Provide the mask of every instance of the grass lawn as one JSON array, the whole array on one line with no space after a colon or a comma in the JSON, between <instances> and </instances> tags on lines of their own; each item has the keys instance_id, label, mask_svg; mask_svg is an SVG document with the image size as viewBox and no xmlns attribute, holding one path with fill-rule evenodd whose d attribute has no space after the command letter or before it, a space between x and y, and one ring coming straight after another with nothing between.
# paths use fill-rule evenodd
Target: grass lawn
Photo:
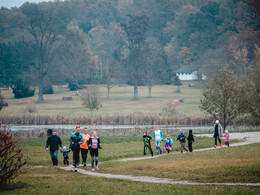
<instances>
[{"instance_id":1,"label":"grass lawn","mask_svg":"<svg viewBox=\"0 0 260 195\"><path fill-rule=\"evenodd\" d=\"M177 180L185 180L201 182L260 182L260 152L259 150L260 144L253 144L244 146L225 148L217 150L213 150L200 152L196 152L185 154L179 154L169 155L159 158L139 161L119 162L109 162L102 165L101 172L113 173L116 174L137 175L141 176L142 175L163 178L169 178Z\"/></svg>"},{"instance_id":2,"label":"grass lawn","mask_svg":"<svg viewBox=\"0 0 260 195\"><path fill-rule=\"evenodd\" d=\"M39 169L31 169L14 180L13 184L15 188L11 190L1 190L0 194L6 195L15 194L46 194L50 195L55 194L55 195L66 194L133 194L204 194L259 194L260 190L260 187L236 186L190 186L182 185L160 184L145 183L120 180L116 179L110 179L87 176L77 173L60 170L56 168L43 168Z\"/></svg>"},{"instance_id":3,"label":"grass lawn","mask_svg":"<svg viewBox=\"0 0 260 195\"><path fill-rule=\"evenodd\" d=\"M101 162L119 159L122 158L135 157L139 157L143 155L143 145L142 136L133 135L131 136L108 136L100 137L102 144L103 149L99 151L99 158ZM46 139L40 138L31 138L26 140L22 139L18 142L23 143L25 142L25 154L28 158L27 166L44 165L50 165L51 163L49 152L45 151L45 147ZM212 147L214 142L213 138L199 137L194 139L196 142L193 147L195 149L203 148ZM172 135L173 143L173 151L178 152L179 150L178 142L176 141L177 135ZM61 138L64 146L69 147L69 138ZM62 155L63 154L59 153L58 158L60 166L63 162ZM152 145L154 153L156 153L154 141L152 141ZM72 163L72 152L70 152L70 163ZM87 163L90 163L90 154L88 154L88 158ZM237 140L232 140L232 143L237 142Z\"/></svg>"},{"instance_id":4,"label":"grass lawn","mask_svg":"<svg viewBox=\"0 0 260 195\"><path fill-rule=\"evenodd\" d=\"M95 111L96 114L125 113L141 112L146 113L159 113L167 103L169 99L176 99L183 98L185 102L178 105L177 107L177 111L184 114L191 115L201 113L199 106L202 95L203 84L197 81L191 81L197 86L192 88L188 87L189 82L183 82L183 84L180 88L182 93L175 93L177 86L167 85L154 86L152 89L152 98L149 98L148 93L148 87L139 87L139 101L133 101L133 86L128 86L125 88L116 86L111 89L111 94L109 99L106 98L107 94L106 88L104 86L100 86L101 98L104 106L97 111ZM45 102L40 104L35 104L37 109L38 113L45 114L59 114L67 117L71 117L83 114L91 113L83 107L79 96L75 96L75 92L69 91L66 86L54 86L55 94L49 95L44 95ZM9 105L10 106L4 108L0 113L0 115L15 114L22 114L26 105L21 105L17 102L20 100L12 98L14 97L11 89L8 91L1 91ZM73 101L69 102L60 101L63 96L73 96ZM37 100L37 89L36 92L36 96L23 99L31 100L34 104Z\"/></svg>"},{"instance_id":5,"label":"grass lawn","mask_svg":"<svg viewBox=\"0 0 260 195\"><path fill-rule=\"evenodd\" d=\"M142 156L143 148L142 137L135 135L131 136L101 137L102 145L103 149L100 152L100 172L108 173L151 176L165 178L170 178L178 180L187 180L201 182L260 182L260 168L259 164L260 160L259 144L229 148L224 148L219 150L215 150L185 154L179 154L178 142L174 140L173 150L176 154L163 156L159 158L144 160L124 162L109 161L121 158ZM19 143L25 143L25 155L29 157L27 166L23 169L26 171L12 181L11 189L0 190L0 194L95 194L93 193L102 194L227 194L260 194L260 187L236 186L195 186L164 184L157 184L127 181L116 179L109 179L83 175L78 173L61 170L51 166L51 162L49 154L44 148L46 139L38 138L26 139L28 140L19 139ZM199 148L212 147L213 142L213 138L201 137L195 137L194 149ZM64 145L69 146L69 142L68 138L62 138ZM50 165L40 168L32 168L36 165ZM59 153L59 164L62 165L62 157ZM72 162L72 153L70 153L70 162ZM172 139L176 139L176 135L172 135ZM90 166L85 168L90 170ZM90 159L88 155L88 164ZM154 151L155 147L152 142Z\"/></svg>"}]
</instances>

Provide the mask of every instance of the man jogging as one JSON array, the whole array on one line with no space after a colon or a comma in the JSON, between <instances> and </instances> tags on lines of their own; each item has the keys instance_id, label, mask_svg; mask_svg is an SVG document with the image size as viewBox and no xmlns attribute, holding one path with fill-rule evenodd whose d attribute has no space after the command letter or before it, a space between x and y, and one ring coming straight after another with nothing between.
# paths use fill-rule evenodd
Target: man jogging
<instances>
[{"instance_id":1,"label":"man jogging","mask_svg":"<svg viewBox=\"0 0 260 195\"><path fill-rule=\"evenodd\" d=\"M58 160L57 156L58 154L58 150L62 148L62 142L59 136L56 135L56 131L54 128L52 131L52 135L49 136L46 142L46 150L47 152L49 145L50 147L50 155L54 166L57 166L58 164Z\"/></svg>"}]
</instances>

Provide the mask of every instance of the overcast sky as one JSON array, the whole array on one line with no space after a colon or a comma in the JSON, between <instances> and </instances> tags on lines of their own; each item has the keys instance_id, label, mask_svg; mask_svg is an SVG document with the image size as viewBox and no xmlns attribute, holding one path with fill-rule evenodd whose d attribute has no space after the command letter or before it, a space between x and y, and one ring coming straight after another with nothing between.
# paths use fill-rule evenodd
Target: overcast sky
<instances>
[{"instance_id":1,"label":"overcast sky","mask_svg":"<svg viewBox=\"0 0 260 195\"><path fill-rule=\"evenodd\" d=\"M5 7L9 8L14 7L19 7L26 2L33 2L38 3L44 1L50 1L48 0L0 0L0 7L4 6Z\"/></svg>"}]
</instances>

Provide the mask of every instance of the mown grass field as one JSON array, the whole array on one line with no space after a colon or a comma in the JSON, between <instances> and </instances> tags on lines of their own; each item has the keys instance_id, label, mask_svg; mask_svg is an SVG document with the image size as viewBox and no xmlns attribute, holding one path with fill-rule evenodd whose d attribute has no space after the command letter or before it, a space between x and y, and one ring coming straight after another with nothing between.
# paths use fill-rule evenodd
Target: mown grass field
<instances>
[{"instance_id":1,"label":"mown grass field","mask_svg":"<svg viewBox=\"0 0 260 195\"><path fill-rule=\"evenodd\" d=\"M143 150L142 136L133 135L131 136L100 137L103 149L100 152L100 172L108 173L150 176L180 180L186 180L198 182L260 182L260 157L259 144L229 148L223 148L219 150L213 150L201 152L188 153L180 154L177 141L174 141L173 148L174 155L166 155L159 158L144 160L124 162L117 162L112 160L130 157L141 157ZM32 138L30 139L19 139L20 144L25 144L25 154L28 158L28 162L23 173L11 182L12 189L0 190L0 194L100 194L227 194L260 194L260 187L236 186L196 186L146 183L127 181L115 179L109 179L83 175L79 173L65 171L51 166L51 160L49 154L45 149L45 143L46 139L40 138ZM213 138L201 137L195 137L194 149L212 147L214 142ZM62 138L63 145L69 146L69 142L68 138ZM62 165L62 156L59 152L59 165ZM33 168L40 165L45 165L41 168ZM70 164L72 161L72 153L70 153ZM175 134L171 136L175 140L177 136ZM153 149L155 153L155 146L152 141ZM88 163L90 163L90 157L88 153ZM85 169L89 170L91 169L88 165ZM237 142L232 140L231 144Z\"/></svg>"},{"instance_id":2,"label":"mown grass field","mask_svg":"<svg viewBox=\"0 0 260 195\"><path fill-rule=\"evenodd\" d=\"M170 99L176 99L183 98L185 102L178 105L176 110L180 113L191 115L202 113L199 107L201 96L202 98L203 83L196 81L191 81L196 87L188 87L189 82L183 82L183 84L180 88L182 93L175 93L177 86L169 85L154 86L152 89L152 97L149 99L147 87L138 87L139 95L139 100L133 101L133 86L121 87L115 86L111 89L110 98L107 100L107 89L103 86L100 87L100 93L103 107L94 113L99 114L124 113L142 112L145 113L160 113ZM75 95L75 91L69 91L66 86L55 86L54 89L55 93L51 95L44 95L45 103L35 104L38 112L42 114L59 114L67 117L71 117L88 113L91 112L83 107L80 97ZM9 91L1 91L10 106L4 108L0 113L0 115L13 114L22 114L26 105L19 104L18 99L14 99L11 88ZM26 100L31 100L33 104L37 102L37 89L34 97L24 98ZM61 101L63 96L72 96L73 101L67 102Z\"/></svg>"},{"instance_id":3,"label":"mown grass field","mask_svg":"<svg viewBox=\"0 0 260 195\"><path fill-rule=\"evenodd\" d=\"M195 194L193 195L202 194L259 194L260 190L260 187L236 186L193 186L181 185L159 184L136 182L114 179L110 179L87 176L77 173L65 171L52 167L50 168L31 169L14 180L17 188L10 190L0 191L0 193L4 195L21 194L21 195L34 194L62 195L66 194L81 194L85 195L90 194L123 194L125 195L132 194Z\"/></svg>"},{"instance_id":4,"label":"mown grass field","mask_svg":"<svg viewBox=\"0 0 260 195\"><path fill-rule=\"evenodd\" d=\"M260 168L259 164L260 160L259 144L229 148L225 148L218 150L180 154L177 141L174 141L173 150L174 154L170 155L166 155L159 158L144 160L124 162L110 161L122 158L142 156L143 148L142 137L134 135L132 136L100 137L103 143L100 152L100 172L118 174L141 175L165 178L170 178L178 180L186 180L200 182L260 182ZM101 194L227 194L258 194L260 191L260 187L236 186L193 186L181 185L157 184L127 181L115 179L109 179L83 175L79 173L65 171L51 166L51 160L48 152L44 149L46 139L38 138L30 139L19 139L19 143L25 143L25 154L28 158L28 163L23 173L12 182L12 188L8 190L1 190L0 194L90 194L94 193ZM213 142L213 138L201 137L195 137L194 149L208 147L212 147ZM64 145L68 146L69 142L68 138L62 138ZM59 164L62 165L62 155L59 153ZM35 168L32 166L45 165L41 168ZM72 163L72 153L70 153L70 159ZM177 135L171 136L175 140ZM90 156L88 156L88 163L90 163ZM84 169L90 170L90 166ZM153 149L155 152L155 147L153 144Z\"/></svg>"},{"instance_id":5,"label":"mown grass field","mask_svg":"<svg viewBox=\"0 0 260 195\"><path fill-rule=\"evenodd\" d=\"M103 149L99 151L100 155L100 160L101 162L114 160L122 158L135 157L139 157L143 156L143 144L142 137L137 135L133 135L131 136L108 136L100 137L102 144ZM51 163L49 152L45 151L46 139L40 138L31 138L26 140L22 139L18 142L25 144L25 154L28 158L27 166L46 165L50 165ZM213 138L203 137L196 137L195 139L196 143L193 146L194 149L213 147L214 142ZM177 140L176 142L177 134L172 135L173 143L173 152L179 152L179 144ZM61 138L64 146L69 147L69 138ZM58 158L60 166L63 162L62 154L60 152ZM151 141L154 153L156 153L154 141ZM70 152L70 161L72 164L72 152ZM87 163L90 163L90 154L88 154L88 158ZM232 143L237 142L237 140L232 141Z\"/></svg>"}]
</instances>

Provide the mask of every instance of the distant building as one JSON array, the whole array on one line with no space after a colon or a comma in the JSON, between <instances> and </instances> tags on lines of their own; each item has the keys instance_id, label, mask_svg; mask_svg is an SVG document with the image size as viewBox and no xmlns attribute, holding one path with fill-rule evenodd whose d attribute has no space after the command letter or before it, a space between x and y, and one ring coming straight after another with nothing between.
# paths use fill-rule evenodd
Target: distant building
<instances>
[{"instance_id":1,"label":"distant building","mask_svg":"<svg viewBox=\"0 0 260 195\"><path fill-rule=\"evenodd\" d=\"M183 66L176 71L175 70L176 76L178 76L180 80L200 80L198 79L206 80L206 76L204 74L200 75L198 73L198 69L201 67L197 65L185 65ZM200 77L202 78L199 78Z\"/></svg>"}]
</instances>

